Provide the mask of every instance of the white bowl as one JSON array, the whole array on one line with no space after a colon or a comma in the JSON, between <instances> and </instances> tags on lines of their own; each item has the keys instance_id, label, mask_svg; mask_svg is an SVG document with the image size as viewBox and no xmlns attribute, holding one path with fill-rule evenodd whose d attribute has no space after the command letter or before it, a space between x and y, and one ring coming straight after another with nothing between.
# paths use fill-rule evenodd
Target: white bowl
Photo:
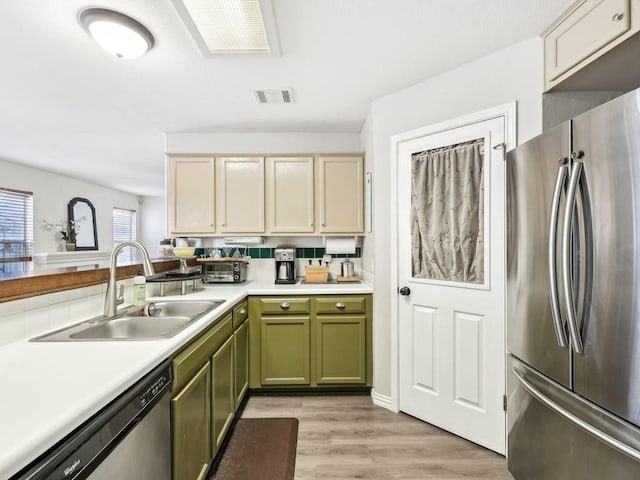
<instances>
[{"instance_id":1,"label":"white bowl","mask_svg":"<svg viewBox=\"0 0 640 480\"><path fill-rule=\"evenodd\" d=\"M173 248L174 254L175 256L179 257L183 257L185 258L194 256L195 252L195 247L175 247Z\"/></svg>"}]
</instances>

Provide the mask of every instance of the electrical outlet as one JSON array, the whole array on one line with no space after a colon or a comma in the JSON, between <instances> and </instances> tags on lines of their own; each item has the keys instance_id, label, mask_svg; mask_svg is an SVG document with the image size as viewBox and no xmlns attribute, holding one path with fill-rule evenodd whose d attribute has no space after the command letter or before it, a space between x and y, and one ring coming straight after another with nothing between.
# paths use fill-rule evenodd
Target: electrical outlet
<instances>
[{"instance_id":1,"label":"electrical outlet","mask_svg":"<svg viewBox=\"0 0 640 480\"><path fill-rule=\"evenodd\" d=\"M327 264L331 262L333 256L325 254L322 259L323 263Z\"/></svg>"}]
</instances>

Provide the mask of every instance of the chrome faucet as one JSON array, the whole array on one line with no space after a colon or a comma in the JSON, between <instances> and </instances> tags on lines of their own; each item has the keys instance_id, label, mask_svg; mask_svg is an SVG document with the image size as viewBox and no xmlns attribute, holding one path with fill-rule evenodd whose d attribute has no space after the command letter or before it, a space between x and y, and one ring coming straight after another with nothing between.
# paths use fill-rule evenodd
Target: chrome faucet
<instances>
[{"instance_id":1,"label":"chrome faucet","mask_svg":"<svg viewBox=\"0 0 640 480\"><path fill-rule=\"evenodd\" d=\"M121 250L129 245L139 250L143 258L143 268L145 276L153 275L155 271L150 259L148 252L142 244L136 241L123 241L116 246L113 250L110 257L110 266L109 279L105 298L104 313L104 317L112 317L116 315L117 305L123 301L118 299L116 292L116 263L117 257Z\"/></svg>"}]
</instances>

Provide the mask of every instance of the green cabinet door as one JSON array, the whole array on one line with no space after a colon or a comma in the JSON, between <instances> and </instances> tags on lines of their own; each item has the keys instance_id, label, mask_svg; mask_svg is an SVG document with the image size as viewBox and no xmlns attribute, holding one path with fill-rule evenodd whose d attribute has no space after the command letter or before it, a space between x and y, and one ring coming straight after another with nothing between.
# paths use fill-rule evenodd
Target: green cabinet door
<instances>
[{"instance_id":1,"label":"green cabinet door","mask_svg":"<svg viewBox=\"0 0 640 480\"><path fill-rule=\"evenodd\" d=\"M316 355L315 356L315 371L317 384L366 384L366 342L365 315L331 315L329 316L317 316L314 330Z\"/></svg>"},{"instance_id":2,"label":"green cabinet door","mask_svg":"<svg viewBox=\"0 0 640 480\"><path fill-rule=\"evenodd\" d=\"M310 385L309 351L310 343L309 316L266 316L261 318L260 338L261 352L260 360L261 380L262 385Z\"/></svg>"},{"instance_id":3,"label":"green cabinet door","mask_svg":"<svg viewBox=\"0 0 640 480\"><path fill-rule=\"evenodd\" d=\"M210 459L210 414L211 408L210 385L210 364L208 361L193 377L171 400L172 450L172 480L192 480L197 479L205 469Z\"/></svg>"},{"instance_id":4,"label":"green cabinet door","mask_svg":"<svg viewBox=\"0 0 640 480\"><path fill-rule=\"evenodd\" d=\"M234 383L235 411L237 411L247 391L249 383L249 322L245 320L243 324L237 328L233 335L234 349L234 375L235 373Z\"/></svg>"},{"instance_id":5,"label":"green cabinet door","mask_svg":"<svg viewBox=\"0 0 640 480\"><path fill-rule=\"evenodd\" d=\"M212 379L211 383L212 387L212 417L211 457L215 456L233 419L235 413L233 379L234 379L233 358L233 335L212 355L211 365Z\"/></svg>"}]
</instances>

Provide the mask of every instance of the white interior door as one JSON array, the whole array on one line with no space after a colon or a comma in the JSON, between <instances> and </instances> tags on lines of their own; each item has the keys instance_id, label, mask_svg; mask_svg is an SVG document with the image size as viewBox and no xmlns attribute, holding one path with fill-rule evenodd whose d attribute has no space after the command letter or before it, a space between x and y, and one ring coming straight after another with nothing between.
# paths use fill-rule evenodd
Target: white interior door
<instances>
[{"instance_id":1,"label":"white interior door","mask_svg":"<svg viewBox=\"0 0 640 480\"><path fill-rule=\"evenodd\" d=\"M505 415L503 409L503 397L505 390L505 326L504 315L505 275L505 179L504 148L499 147L505 140L505 115L487 119L397 143L397 256L398 286L408 288L398 295L398 353L399 409L405 412L502 454L505 450ZM463 208L468 218L461 218L460 210L447 206L458 200L448 199L450 186L446 187L446 195L434 199L433 191L439 190L431 179L416 186L418 176L417 161L437 161L430 154L444 148L458 145L462 148L475 141L478 146L475 159L480 158L482 172L476 184L476 198L465 190L464 195L482 206L476 210ZM446 266L438 265L421 270L423 264L438 264L441 252L466 248L474 251L459 258L473 256L480 261L473 275L446 273ZM420 188L428 202L440 202L448 214L440 217L416 214L417 195ZM464 237L449 224L475 222L480 240L474 244ZM438 239L425 247L416 237Z\"/></svg>"}]
</instances>

